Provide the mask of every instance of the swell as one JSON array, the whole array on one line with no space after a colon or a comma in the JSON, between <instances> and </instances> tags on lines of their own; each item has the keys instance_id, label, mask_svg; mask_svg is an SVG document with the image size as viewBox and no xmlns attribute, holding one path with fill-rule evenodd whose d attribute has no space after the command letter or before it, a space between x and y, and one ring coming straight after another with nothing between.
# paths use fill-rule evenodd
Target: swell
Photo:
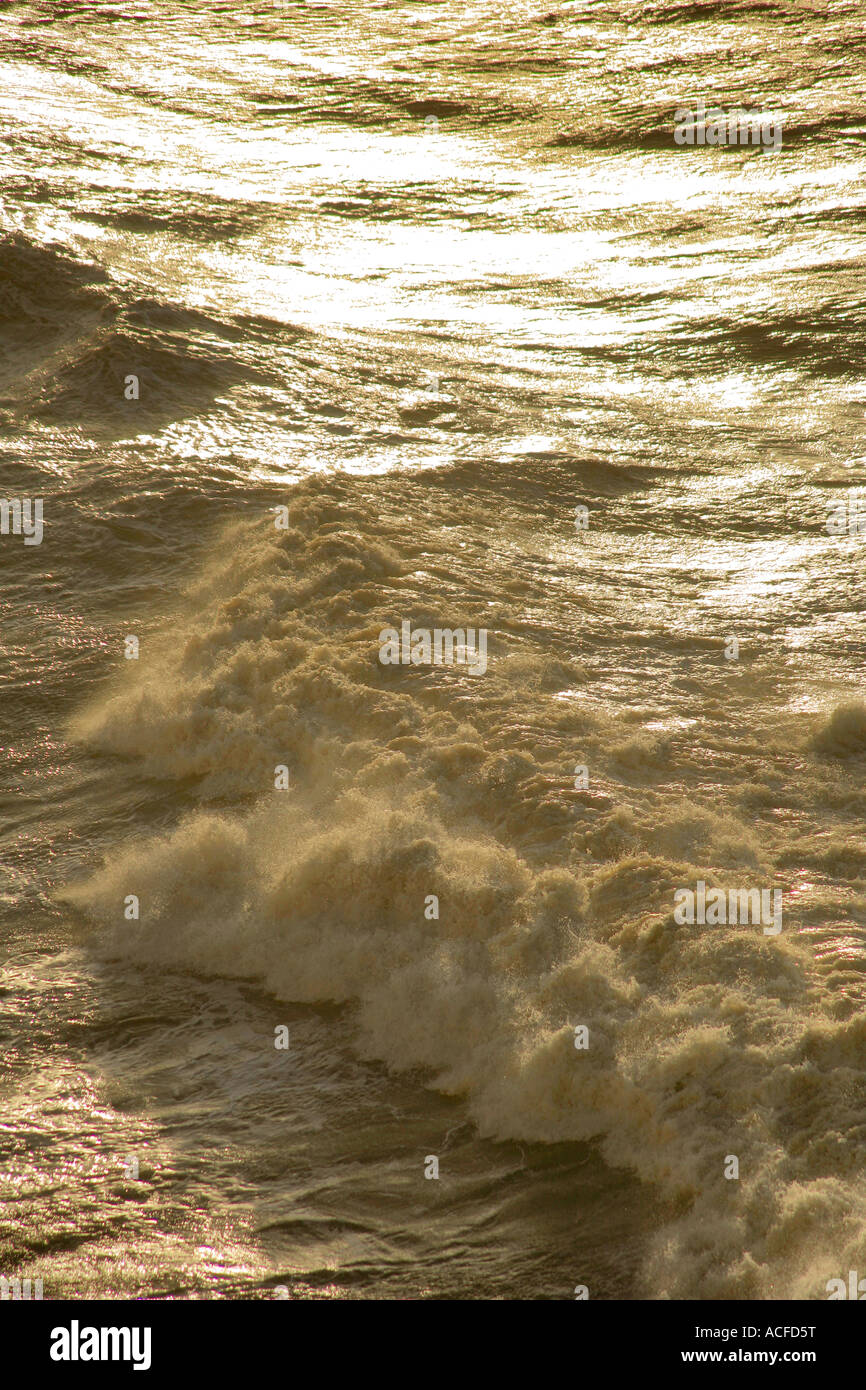
<instances>
[{"instance_id":1,"label":"swell","mask_svg":"<svg viewBox=\"0 0 866 1390\"><path fill-rule=\"evenodd\" d=\"M102 869L63 895L102 924L102 950L170 968L255 979L286 1000L354 1002L358 1050L396 1070L417 1069L441 1091L463 1096L482 1135L549 1142L595 1140L608 1163L630 1168L658 1189L665 1215L645 1276L647 1292L675 1297L813 1297L866 1253L863 978L853 953L831 949L842 930L837 893L844 882L849 929L866 921L861 859L838 849L807 891L783 862L794 841L770 818L757 827L752 804L802 806L801 829L814 799L857 804L866 712L841 712L822 729L807 719L753 731L769 769L760 785L708 791L687 747L587 698L604 640L579 644L573 634L535 616L532 590L510 564L487 553L481 516L491 500L467 498L458 518L451 498L419 483L315 478L293 490L288 530L277 531L272 514L229 530L169 626L151 633L114 688L77 716L71 734L97 754L173 786L175 811L163 834L115 845ZM672 915L674 889L700 878L723 886L776 885L786 889L786 931L772 939L753 927L679 926ZM462 668L386 667L377 660L379 630L407 616L415 626L489 627L490 667L483 678ZM590 757L591 789L574 789L573 765ZM124 920L126 895L140 897L140 920ZM289 769L289 790L275 790L276 767ZM575 1049L576 1026L589 1028L589 1049ZM730 1155L739 1158L739 1181L723 1176Z\"/></svg>"},{"instance_id":2,"label":"swell","mask_svg":"<svg viewBox=\"0 0 866 1390\"><path fill-rule=\"evenodd\" d=\"M245 328L169 302L136 296L130 287L114 283L102 267L76 258L63 248L37 244L18 232L0 239L0 413L8 420L24 418L55 425L76 424L96 433L124 434L201 412L218 394L240 383L262 379L262 372L240 360L232 345L246 336Z\"/></svg>"}]
</instances>

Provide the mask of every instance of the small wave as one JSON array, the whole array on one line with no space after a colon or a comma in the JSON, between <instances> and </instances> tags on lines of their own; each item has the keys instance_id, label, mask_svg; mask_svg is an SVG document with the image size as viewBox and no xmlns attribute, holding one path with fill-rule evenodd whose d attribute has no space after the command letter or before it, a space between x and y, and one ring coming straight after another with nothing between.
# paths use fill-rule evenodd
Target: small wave
<instances>
[{"instance_id":1,"label":"small wave","mask_svg":"<svg viewBox=\"0 0 866 1390\"><path fill-rule=\"evenodd\" d=\"M858 701L843 704L834 709L830 717L814 736L813 743L817 750L838 758L859 755L866 752L866 704Z\"/></svg>"},{"instance_id":2,"label":"small wave","mask_svg":"<svg viewBox=\"0 0 866 1390\"><path fill-rule=\"evenodd\" d=\"M1 327L24 347L4 354L0 368L4 409L51 424L82 424L95 431L135 432L198 412L219 393L261 374L237 359L230 346L242 333L239 327L180 306L133 296L111 282L101 267L77 259L61 249L35 245L19 234L0 240L0 281L4 288Z\"/></svg>"}]
</instances>

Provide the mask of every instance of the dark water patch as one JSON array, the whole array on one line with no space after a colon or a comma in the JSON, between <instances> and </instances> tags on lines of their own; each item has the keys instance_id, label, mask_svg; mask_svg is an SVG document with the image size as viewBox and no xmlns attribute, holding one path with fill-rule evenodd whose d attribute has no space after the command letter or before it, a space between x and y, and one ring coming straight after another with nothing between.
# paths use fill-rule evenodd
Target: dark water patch
<instances>
[{"instance_id":1,"label":"dark water patch","mask_svg":"<svg viewBox=\"0 0 866 1390\"><path fill-rule=\"evenodd\" d=\"M243 326L186 307L144 297L136 299L114 283L100 266L79 260L61 248L36 245L18 234L0 242L0 284L6 289L0 300L0 416L10 425L16 416L53 423L81 425L93 432L125 435L198 413L218 394L242 382L265 380L265 373L239 360L229 345L247 341Z\"/></svg>"}]
</instances>

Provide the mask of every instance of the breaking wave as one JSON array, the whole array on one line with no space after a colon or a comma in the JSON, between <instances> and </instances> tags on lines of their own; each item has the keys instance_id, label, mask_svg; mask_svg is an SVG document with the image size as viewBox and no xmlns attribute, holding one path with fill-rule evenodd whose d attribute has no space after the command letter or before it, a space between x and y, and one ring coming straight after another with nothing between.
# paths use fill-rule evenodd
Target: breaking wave
<instances>
[{"instance_id":1,"label":"breaking wave","mask_svg":"<svg viewBox=\"0 0 866 1390\"><path fill-rule=\"evenodd\" d=\"M757 834L746 797L719 804L702 795L676 740L632 729L584 698L592 667L555 626L534 622L521 577L455 545L442 497L421 482L393 481L386 505L372 482L338 478L306 480L293 492L288 531L276 530L272 514L233 526L170 622L142 639L141 660L126 663L115 687L76 717L73 735L99 753L133 760L141 772L177 784L188 812L161 834L121 845L101 870L63 895L102 923L104 949L155 965L254 979L285 1000L352 1002L360 1052L397 1070L419 1069L432 1086L462 1097L483 1136L549 1142L595 1140L608 1164L632 1169L659 1193L659 1234L643 1275L648 1293L672 1297L812 1297L829 1276L866 1258L866 1163L863 978L854 954L821 955L801 928L833 925L831 898L784 877L784 851ZM720 884L773 883L785 887L785 932L772 939L753 927L679 926L673 919L673 891L700 878ZM461 668L381 666L376 635L403 616L421 625L488 627L490 666L482 681ZM836 710L828 726L849 752L862 748L862 711ZM804 778L829 777L804 721L795 753ZM572 768L587 747L599 772L590 789L575 788ZM839 859L860 913L865 899L861 863ZM673 769L682 774L679 795L661 794L655 784ZM125 921L122 904L129 893L140 898L140 920ZM405 506L410 495L425 524L407 527ZM289 790L275 790L276 767L289 768ZM774 800L772 776L749 796ZM731 1155L740 1163L737 1182L723 1175ZM574 1045L579 1025L589 1028L589 1048Z\"/></svg>"}]
</instances>

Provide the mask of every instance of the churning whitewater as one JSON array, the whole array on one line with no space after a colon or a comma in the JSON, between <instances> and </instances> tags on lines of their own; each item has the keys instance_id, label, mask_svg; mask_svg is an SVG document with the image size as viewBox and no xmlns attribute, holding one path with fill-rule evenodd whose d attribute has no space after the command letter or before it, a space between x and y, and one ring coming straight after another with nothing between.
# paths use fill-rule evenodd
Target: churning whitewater
<instances>
[{"instance_id":1,"label":"churning whitewater","mask_svg":"<svg viewBox=\"0 0 866 1390\"><path fill-rule=\"evenodd\" d=\"M156 1L133 5L0 4L4 189L0 220L0 419L4 496L34 505L2 513L2 695L7 737L0 908L5 1123L0 1153L0 1271L44 1278L46 1297L361 1297L564 1298L735 1299L826 1298L828 1282L866 1267L866 847L866 708L862 684L863 288L863 30L852 5L512 4L211 6ZM677 141L675 115L699 104L773 118L766 144Z\"/></svg>"}]
</instances>

